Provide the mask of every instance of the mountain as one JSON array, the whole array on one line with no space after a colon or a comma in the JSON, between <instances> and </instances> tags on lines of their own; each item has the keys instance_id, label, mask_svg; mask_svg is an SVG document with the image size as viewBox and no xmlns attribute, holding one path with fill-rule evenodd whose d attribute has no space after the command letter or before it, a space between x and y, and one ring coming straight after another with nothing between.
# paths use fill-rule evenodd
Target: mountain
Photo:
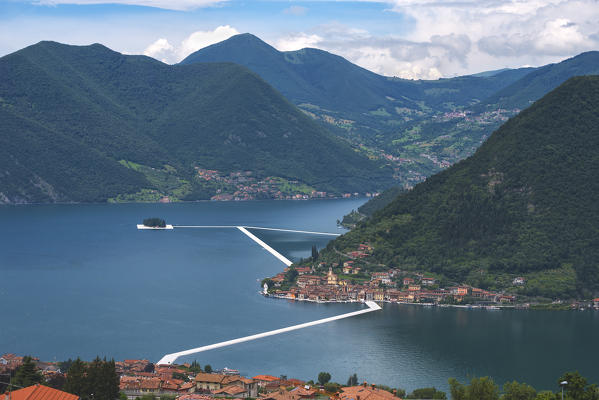
<instances>
[{"instance_id":1,"label":"mountain","mask_svg":"<svg viewBox=\"0 0 599 400\"><path fill-rule=\"evenodd\" d=\"M475 98L483 99L521 77L531 69L525 69L500 71L490 76L480 77L470 76L434 81L415 81L388 77L376 74L358 66L337 55L321 50L312 48L283 52L277 50L252 34L244 33L230 38L192 53L180 63L184 65L201 62L231 62L245 66L259 75L295 104L307 104L347 114L375 111L382 107L390 107L405 106L418 107L418 102L428 99L430 103L442 103L448 101L459 103L467 102Z\"/></svg>"},{"instance_id":2,"label":"mountain","mask_svg":"<svg viewBox=\"0 0 599 400\"><path fill-rule=\"evenodd\" d=\"M575 76L594 75L599 74L599 51L591 51L580 54L574 57L555 64L550 64L539 68L533 71L483 101L484 106L494 105L510 108L525 108L538 99L564 82L568 79Z\"/></svg>"},{"instance_id":3,"label":"mountain","mask_svg":"<svg viewBox=\"0 0 599 400\"><path fill-rule=\"evenodd\" d=\"M0 58L0 203L64 201L105 201L109 199L155 199L165 195L175 199L192 199L209 198L215 194L248 190L256 196L264 196L265 185L278 186L289 193L317 190L333 193L375 191L390 185L392 171L357 151L306 116L260 78L245 68L234 64L199 64L170 66L144 56L125 56L98 44L87 46L70 46L52 42L42 42Z\"/></svg>"},{"instance_id":4,"label":"mountain","mask_svg":"<svg viewBox=\"0 0 599 400\"><path fill-rule=\"evenodd\" d=\"M459 283L465 282L480 287L502 290L510 287L514 276L526 276L527 284L518 293L532 296L588 298L599 292L599 155L599 76L572 78L503 125L472 156L429 178L409 191L401 194L371 218L358 224L354 230L330 243L322 256L340 261L337 251L344 252L355 250L360 243L369 242L375 247L372 261L407 270L426 271Z\"/></svg>"},{"instance_id":5,"label":"mountain","mask_svg":"<svg viewBox=\"0 0 599 400\"><path fill-rule=\"evenodd\" d=\"M231 62L245 66L259 75L310 116L356 146L368 151L371 157L394 161L402 185L410 186L442 168L445 164L455 162L478 146L482 135L475 132L472 139L458 133L449 139L442 140L442 149L435 143L419 140L419 125L442 120L445 113L451 113L478 103L521 78L534 68L498 71L482 76L467 76L430 81L401 79L379 75L358 66L341 57L322 50L308 48L296 51L281 52L254 36L248 33L234 36L224 41L199 50L182 61L184 65L208 62ZM444 136L444 132L435 127L436 136ZM485 126L489 121L485 120L475 125ZM429 150L429 146L436 146L434 151Z\"/></svg>"},{"instance_id":6,"label":"mountain","mask_svg":"<svg viewBox=\"0 0 599 400\"><path fill-rule=\"evenodd\" d=\"M350 112L361 112L375 109L390 102L384 97L392 94L392 90L387 87L387 79L355 65L341 57L321 50L309 48L290 52L281 52L251 34L246 33L234 36L224 41L196 51L183 60L181 64L191 64L201 62L231 62L245 66L259 75L295 104L310 104L334 110L340 109Z\"/></svg>"},{"instance_id":7,"label":"mountain","mask_svg":"<svg viewBox=\"0 0 599 400\"><path fill-rule=\"evenodd\" d=\"M192 53L181 64L201 62L231 62L246 66L266 80L307 114L356 146L369 153L370 157L389 160L396 170L396 175L402 186L411 187L425 178L470 155L504 122L572 76L598 74L598 61L597 52L584 53L569 60L539 68L503 69L447 79L431 80L408 80L378 75L351 63L343 58L325 51L309 48L296 51L281 52L251 34L242 34Z\"/></svg>"}]
</instances>

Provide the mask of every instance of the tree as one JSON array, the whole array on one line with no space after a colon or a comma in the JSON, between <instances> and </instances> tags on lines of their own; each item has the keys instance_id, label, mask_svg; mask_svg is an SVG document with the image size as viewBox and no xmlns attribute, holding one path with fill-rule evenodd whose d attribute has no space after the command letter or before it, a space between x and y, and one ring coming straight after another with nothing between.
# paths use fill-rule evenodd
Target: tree
<instances>
[{"instance_id":1,"label":"tree","mask_svg":"<svg viewBox=\"0 0 599 400\"><path fill-rule=\"evenodd\" d=\"M324 388L326 392L331 393L336 393L340 390L341 386L341 385L332 382L328 382L324 384Z\"/></svg>"},{"instance_id":2,"label":"tree","mask_svg":"<svg viewBox=\"0 0 599 400\"><path fill-rule=\"evenodd\" d=\"M466 386L461 383L454 378L450 378L448 381L450 388L451 399L454 400L466 400Z\"/></svg>"},{"instance_id":3,"label":"tree","mask_svg":"<svg viewBox=\"0 0 599 400\"><path fill-rule=\"evenodd\" d=\"M204 368L204 371L207 373L212 373L213 371L211 365L207 364L206 364Z\"/></svg>"},{"instance_id":4,"label":"tree","mask_svg":"<svg viewBox=\"0 0 599 400\"><path fill-rule=\"evenodd\" d=\"M583 377L577 372L568 372L564 374L559 378L558 383L559 384L564 381L568 382L564 387L564 392L567 398L573 400L583 400L585 395L585 388L587 384L587 380Z\"/></svg>"},{"instance_id":5,"label":"tree","mask_svg":"<svg viewBox=\"0 0 599 400\"><path fill-rule=\"evenodd\" d=\"M12 381L14 385L22 387L27 387L39 383L43 383L44 379L42 375L39 371L36 365L30 356L23 357L23 361L22 365L17 368L15 375Z\"/></svg>"},{"instance_id":6,"label":"tree","mask_svg":"<svg viewBox=\"0 0 599 400\"><path fill-rule=\"evenodd\" d=\"M68 360L64 361L58 363L58 366L61 371L61 372L66 373L70 368L74 361L70 358Z\"/></svg>"},{"instance_id":7,"label":"tree","mask_svg":"<svg viewBox=\"0 0 599 400\"><path fill-rule=\"evenodd\" d=\"M149 362L144 368L144 372L146 372L153 373L155 370L155 365L153 363Z\"/></svg>"},{"instance_id":8,"label":"tree","mask_svg":"<svg viewBox=\"0 0 599 400\"><path fill-rule=\"evenodd\" d=\"M189 378L186 374L179 372L173 372L172 377L173 379L177 379L182 380L186 382L190 381L189 380Z\"/></svg>"},{"instance_id":9,"label":"tree","mask_svg":"<svg viewBox=\"0 0 599 400\"><path fill-rule=\"evenodd\" d=\"M191 364L189 369L190 371L195 373L202 372L202 370L200 365L195 359Z\"/></svg>"},{"instance_id":10,"label":"tree","mask_svg":"<svg viewBox=\"0 0 599 400\"><path fill-rule=\"evenodd\" d=\"M537 394L535 389L531 386L524 383L519 383L515 381L511 382L508 382L503 385L503 389L504 393L501 400L532 400L536 398Z\"/></svg>"},{"instance_id":11,"label":"tree","mask_svg":"<svg viewBox=\"0 0 599 400\"><path fill-rule=\"evenodd\" d=\"M499 388L490 377L482 377L480 378L473 378L469 385L462 384L453 378L449 378L450 391L452 400L499 400Z\"/></svg>"},{"instance_id":12,"label":"tree","mask_svg":"<svg viewBox=\"0 0 599 400\"><path fill-rule=\"evenodd\" d=\"M101 366L101 381L99 386L96 390L97 394L93 399L104 400L114 400L119 398L119 387L120 379L116 371L116 368L114 360L106 361L105 358Z\"/></svg>"},{"instance_id":13,"label":"tree","mask_svg":"<svg viewBox=\"0 0 599 400\"><path fill-rule=\"evenodd\" d=\"M80 358L77 358L71 365L67 372L66 381L63 390L69 393L74 394L82 398L86 395L87 389L86 374L87 370L86 366Z\"/></svg>"},{"instance_id":14,"label":"tree","mask_svg":"<svg viewBox=\"0 0 599 400\"><path fill-rule=\"evenodd\" d=\"M558 396L554 393L550 391L540 391L535 398L535 400L558 400Z\"/></svg>"},{"instance_id":15,"label":"tree","mask_svg":"<svg viewBox=\"0 0 599 400\"><path fill-rule=\"evenodd\" d=\"M155 218L147 218L143 220L143 225L149 227L162 227L162 228L166 227L166 223L164 219L153 217Z\"/></svg>"},{"instance_id":16,"label":"tree","mask_svg":"<svg viewBox=\"0 0 599 400\"><path fill-rule=\"evenodd\" d=\"M319 256L318 250L316 246L317 245L313 245L311 250L312 258L313 261L317 261Z\"/></svg>"},{"instance_id":17,"label":"tree","mask_svg":"<svg viewBox=\"0 0 599 400\"><path fill-rule=\"evenodd\" d=\"M358 385L358 378L356 373L355 373L349 377L347 382L347 386L354 386Z\"/></svg>"},{"instance_id":18,"label":"tree","mask_svg":"<svg viewBox=\"0 0 599 400\"><path fill-rule=\"evenodd\" d=\"M561 376L558 382L566 381L568 382L564 387L564 394L568 400L599 400L599 388L595 384L587 386L587 380L577 372L568 372Z\"/></svg>"},{"instance_id":19,"label":"tree","mask_svg":"<svg viewBox=\"0 0 599 400\"><path fill-rule=\"evenodd\" d=\"M446 400L447 398L446 393L438 390L433 387L429 388L424 388L416 389L406 397L409 399L425 399Z\"/></svg>"},{"instance_id":20,"label":"tree","mask_svg":"<svg viewBox=\"0 0 599 400\"><path fill-rule=\"evenodd\" d=\"M102 370L102 361L98 356L87 366L87 373L85 381L86 383L86 393L82 397L90 399L98 400L100 395L100 390L99 389L101 386L103 377Z\"/></svg>"},{"instance_id":21,"label":"tree","mask_svg":"<svg viewBox=\"0 0 599 400\"><path fill-rule=\"evenodd\" d=\"M285 281L290 283L294 282L299 274L295 268L295 267L292 266L288 268L288 269L285 273Z\"/></svg>"},{"instance_id":22,"label":"tree","mask_svg":"<svg viewBox=\"0 0 599 400\"><path fill-rule=\"evenodd\" d=\"M48 386L59 390L63 390L63 388L66 382L66 377L62 374L53 374L52 376L48 378L46 382Z\"/></svg>"},{"instance_id":23,"label":"tree","mask_svg":"<svg viewBox=\"0 0 599 400\"><path fill-rule=\"evenodd\" d=\"M470 383L466 390L467 396L467 400L499 400L499 388L490 377L482 377L480 378L473 378Z\"/></svg>"},{"instance_id":24,"label":"tree","mask_svg":"<svg viewBox=\"0 0 599 400\"><path fill-rule=\"evenodd\" d=\"M329 382L331 378L331 377L330 373L326 372L320 372L318 375L318 383L321 385L323 385Z\"/></svg>"}]
</instances>

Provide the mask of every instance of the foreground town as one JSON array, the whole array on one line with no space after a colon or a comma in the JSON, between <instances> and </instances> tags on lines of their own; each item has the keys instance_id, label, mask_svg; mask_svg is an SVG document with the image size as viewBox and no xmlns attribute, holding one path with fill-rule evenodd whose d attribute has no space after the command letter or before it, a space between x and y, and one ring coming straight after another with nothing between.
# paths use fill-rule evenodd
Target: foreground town
<instances>
[{"instance_id":1,"label":"foreground town","mask_svg":"<svg viewBox=\"0 0 599 400\"><path fill-rule=\"evenodd\" d=\"M125 360L114 362L114 372L118 376L120 400L150 399L155 398L174 400L213 400L218 398L235 399L251 398L265 400L278 400L325 399L348 400L352 399L387 400L399 399L395 390L385 387L379 387L365 382L358 384L356 376L351 377L347 386L330 383L330 373L320 373L317 382L308 382L283 376L259 375L249 378L241 376L238 371L226 368L215 373L210 366L206 364L202 369L197 363L176 365L155 365L147 360ZM7 376L19 375L19 368L23 369L23 364L29 362L35 365L43 384L61 390L69 389L69 385L65 384L74 362L43 362L35 358L23 357L12 354L4 354L0 359L0 374Z\"/></svg>"}]
</instances>

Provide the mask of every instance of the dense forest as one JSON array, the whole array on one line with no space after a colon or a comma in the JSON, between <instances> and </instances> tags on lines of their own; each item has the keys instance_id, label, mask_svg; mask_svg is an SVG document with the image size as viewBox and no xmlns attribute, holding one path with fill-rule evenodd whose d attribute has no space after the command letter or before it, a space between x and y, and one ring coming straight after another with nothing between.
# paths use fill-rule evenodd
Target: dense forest
<instances>
[{"instance_id":1,"label":"dense forest","mask_svg":"<svg viewBox=\"0 0 599 400\"><path fill-rule=\"evenodd\" d=\"M375 191L388 187L392 182L392 171L381 162L372 160L326 130L300 111L260 78L243 67L232 64L167 65L148 57L123 55L98 44L87 46L70 46L52 42L42 42L0 58L0 181L0 203L105 201L124 193L169 189L176 197L192 200L208 196L195 178L196 167L224 172L250 171L259 178L272 176L308 185L314 189L333 193Z\"/></svg>"},{"instance_id":2,"label":"dense forest","mask_svg":"<svg viewBox=\"0 0 599 400\"><path fill-rule=\"evenodd\" d=\"M572 78L499 128L474 155L431 177L410 191L401 194L371 218L359 223L354 230L330 243L321 257L338 258L334 250L354 250L359 243L369 242L375 247L373 259L394 267L432 272L458 282L465 282L484 288L506 285L515 276L527 276L527 284L519 291L530 296L563 297L590 297L599 292L599 179L599 76Z\"/></svg>"}]
</instances>

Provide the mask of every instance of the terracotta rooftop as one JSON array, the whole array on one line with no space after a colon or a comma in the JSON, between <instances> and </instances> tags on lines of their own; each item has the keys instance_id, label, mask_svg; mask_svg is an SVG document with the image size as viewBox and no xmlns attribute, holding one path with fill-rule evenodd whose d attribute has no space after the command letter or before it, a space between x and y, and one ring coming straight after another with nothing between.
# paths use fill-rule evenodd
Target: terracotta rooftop
<instances>
[{"instance_id":1,"label":"terracotta rooftop","mask_svg":"<svg viewBox=\"0 0 599 400\"><path fill-rule=\"evenodd\" d=\"M342 388L340 395L340 399L343 400L398 400L399 398L391 393L387 391L370 386L366 385L357 386Z\"/></svg>"},{"instance_id":2,"label":"terracotta rooftop","mask_svg":"<svg viewBox=\"0 0 599 400\"><path fill-rule=\"evenodd\" d=\"M213 394L225 394L231 396L240 394L245 392L246 390L243 388L239 386L235 385L231 385L224 388L217 390L213 391Z\"/></svg>"},{"instance_id":3,"label":"terracotta rooftop","mask_svg":"<svg viewBox=\"0 0 599 400\"><path fill-rule=\"evenodd\" d=\"M38 384L11 392L10 397L11 400L79 400L78 396L62 391ZM8 395L6 395L5 399L8 399Z\"/></svg>"},{"instance_id":4,"label":"terracotta rooftop","mask_svg":"<svg viewBox=\"0 0 599 400\"><path fill-rule=\"evenodd\" d=\"M216 383L220 383L224 380L223 379L227 377L226 375L215 374L203 373L198 373L195 378L195 382L203 382Z\"/></svg>"},{"instance_id":5,"label":"terracotta rooftop","mask_svg":"<svg viewBox=\"0 0 599 400\"><path fill-rule=\"evenodd\" d=\"M268 375L258 375L254 377L251 379L262 381L277 381L281 379L279 378Z\"/></svg>"}]
</instances>

